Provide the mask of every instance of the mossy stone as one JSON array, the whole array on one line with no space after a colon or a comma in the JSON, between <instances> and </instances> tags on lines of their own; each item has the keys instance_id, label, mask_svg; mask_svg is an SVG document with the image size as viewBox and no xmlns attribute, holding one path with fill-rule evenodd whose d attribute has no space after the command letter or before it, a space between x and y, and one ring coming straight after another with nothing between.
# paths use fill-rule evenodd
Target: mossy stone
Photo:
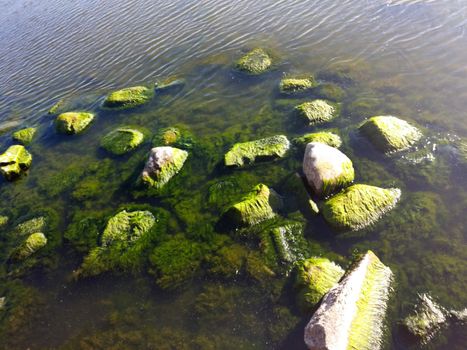
<instances>
[{"instance_id":1,"label":"mossy stone","mask_svg":"<svg viewBox=\"0 0 467 350\"><path fill-rule=\"evenodd\" d=\"M40 232L36 232L29 235L27 239L19 246L13 254L12 258L19 261L27 258L43 247L47 244L47 239L44 234Z\"/></svg>"},{"instance_id":2,"label":"mossy stone","mask_svg":"<svg viewBox=\"0 0 467 350\"><path fill-rule=\"evenodd\" d=\"M422 133L415 127L405 121L393 116L377 116L369 118L360 128L361 132L368 138L373 145L381 151L386 153L404 150L416 143L422 137Z\"/></svg>"},{"instance_id":3,"label":"mossy stone","mask_svg":"<svg viewBox=\"0 0 467 350\"><path fill-rule=\"evenodd\" d=\"M319 99L309 102L305 102L295 107L295 110L300 119L301 119L310 125L314 125L324 123L329 121L333 119L337 116L338 111L337 107L331 104L324 100Z\"/></svg>"},{"instance_id":4,"label":"mossy stone","mask_svg":"<svg viewBox=\"0 0 467 350\"><path fill-rule=\"evenodd\" d=\"M191 135L187 132L177 127L168 127L159 130L156 134L153 139L153 147L162 146L171 146L178 147L184 149L189 149L193 148L193 140Z\"/></svg>"},{"instance_id":5,"label":"mossy stone","mask_svg":"<svg viewBox=\"0 0 467 350\"><path fill-rule=\"evenodd\" d=\"M153 98L154 94L154 90L144 86L137 86L126 88L112 92L107 96L104 102L104 107L110 108L123 109L135 107L149 102Z\"/></svg>"},{"instance_id":6,"label":"mossy stone","mask_svg":"<svg viewBox=\"0 0 467 350\"><path fill-rule=\"evenodd\" d=\"M29 127L31 128L27 128L19 130L13 133L12 138L16 141L24 145L28 145L32 140L36 134L37 128L33 127Z\"/></svg>"},{"instance_id":7,"label":"mossy stone","mask_svg":"<svg viewBox=\"0 0 467 350\"><path fill-rule=\"evenodd\" d=\"M35 232L40 232L44 231L47 225L46 218L42 216L38 217L36 217L23 222L17 225L14 230L15 234L19 236L24 236L29 235Z\"/></svg>"},{"instance_id":8,"label":"mossy stone","mask_svg":"<svg viewBox=\"0 0 467 350\"><path fill-rule=\"evenodd\" d=\"M119 128L110 132L102 138L101 142L101 146L109 152L117 155L121 155L126 153L134 149L142 143L144 139L143 133L135 129L129 128Z\"/></svg>"},{"instance_id":9,"label":"mossy stone","mask_svg":"<svg viewBox=\"0 0 467 350\"><path fill-rule=\"evenodd\" d=\"M272 63L272 59L266 51L260 48L256 48L251 51L242 57L237 61L235 65L236 69L242 72L253 75L257 75L265 72L271 67Z\"/></svg>"},{"instance_id":10,"label":"mossy stone","mask_svg":"<svg viewBox=\"0 0 467 350\"><path fill-rule=\"evenodd\" d=\"M293 78L294 77L287 77L282 79L279 84L279 89L281 93L286 94L291 94L304 92L309 90L316 86L316 82L312 76L308 77L302 78L297 77Z\"/></svg>"},{"instance_id":11,"label":"mossy stone","mask_svg":"<svg viewBox=\"0 0 467 350\"><path fill-rule=\"evenodd\" d=\"M94 118L94 114L85 112L67 112L61 114L56 118L55 123L57 129L60 133L71 134L77 134L82 132L92 122Z\"/></svg>"},{"instance_id":12,"label":"mossy stone","mask_svg":"<svg viewBox=\"0 0 467 350\"><path fill-rule=\"evenodd\" d=\"M338 265L326 258L320 257L312 257L296 263L296 272L295 287L297 290L297 303L302 310L307 311L314 307L329 290L337 284L344 274L344 270Z\"/></svg>"},{"instance_id":13,"label":"mossy stone","mask_svg":"<svg viewBox=\"0 0 467 350\"><path fill-rule=\"evenodd\" d=\"M25 171L29 168L32 162L32 155L28 152L24 146L20 145L13 145L8 148L4 153L0 155L0 171L8 181L18 177Z\"/></svg>"},{"instance_id":14,"label":"mossy stone","mask_svg":"<svg viewBox=\"0 0 467 350\"><path fill-rule=\"evenodd\" d=\"M387 189L378 187L360 184L356 184L346 188L343 192L338 194L324 202L322 209L323 216L330 225L339 230L358 230L378 221L385 213L389 211L396 205L400 198L401 193L400 189L394 188Z\"/></svg>"},{"instance_id":15,"label":"mossy stone","mask_svg":"<svg viewBox=\"0 0 467 350\"><path fill-rule=\"evenodd\" d=\"M325 131L319 132L309 133L293 139L293 143L300 147L304 150L307 144L313 142L317 142L325 144L331 147L338 148L342 145L342 141L339 135L335 134L336 133Z\"/></svg>"},{"instance_id":16,"label":"mossy stone","mask_svg":"<svg viewBox=\"0 0 467 350\"><path fill-rule=\"evenodd\" d=\"M181 170L188 156L186 151L174 147L165 146L161 147L156 147L152 149L148 160L142 173L142 180L148 185L157 189L161 188L175 175Z\"/></svg>"},{"instance_id":17,"label":"mossy stone","mask_svg":"<svg viewBox=\"0 0 467 350\"><path fill-rule=\"evenodd\" d=\"M290 146L289 140L283 134L257 140L235 144L224 156L224 161L226 166L240 167L255 162L255 160L280 158L285 156Z\"/></svg>"},{"instance_id":18,"label":"mossy stone","mask_svg":"<svg viewBox=\"0 0 467 350\"><path fill-rule=\"evenodd\" d=\"M8 216L0 215L0 229L7 225L9 220L9 217Z\"/></svg>"}]
</instances>

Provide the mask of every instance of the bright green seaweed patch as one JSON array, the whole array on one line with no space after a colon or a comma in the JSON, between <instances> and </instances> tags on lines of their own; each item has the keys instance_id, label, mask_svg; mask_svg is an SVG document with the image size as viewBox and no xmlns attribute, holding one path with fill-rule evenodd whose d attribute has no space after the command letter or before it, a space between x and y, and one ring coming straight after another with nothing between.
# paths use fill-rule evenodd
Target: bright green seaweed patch
<instances>
[{"instance_id":1,"label":"bright green seaweed patch","mask_svg":"<svg viewBox=\"0 0 467 350\"><path fill-rule=\"evenodd\" d=\"M338 194L324 202L322 209L323 216L330 225L340 230L357 230L365 227L377 221L383 215L394 207L399 200L401 194L400 190L395 188L387 189L361 184L357 184L346 188L343 192Z\"/></svg>"},{"instance_id":2,"label":"bright green seaweed patch","mask_svg":"<svg viewBox=\"0 0 467 350\"><path fill-rule=\"evenodd\" d=\"M242 72L253 75L257 75L263 73L269 69L272 64L272 60L270 56L269 56L267 52L260 48L256 48L251 51L242 57L237 61L235 65L236 69Z\"/></svg>"},{"instance_id":3,"label":"bright green seaweed patch","mask_svg":"<svg viewBox=\"0 0 467 350\"><path fill-rule=\"evenodd\" d=\"M318 303L321 299L341 278L344 274L344 270L338 265L326 258L318 257L312 257L296 263L296 272L295 287L297 290L297 303L302 310L309 310Z\"/></svg>"},{"instance_id":4,"label":"bright green seaweed patch","mask_svg":"<svg viewBox=\"0 0 467 350\"><path fill-rule=\"evenodd\" d=\"M143 142L144 138L143 133L135 129L129 128L119 128L112 131L103 137L101 141L101 146L109 152L117 155L121 155L126 153L132 150L138 146Z\"/></svg>"},{"instance_id":5,"label":"bright green seaweed patch","mask_svg":"<svg viewBox=\"0 0 467 350\"><path fill-rule=\"evenodd\" d=\"M316 82L312 76L304 78L295 78L287 77L282 79L279 84L279 89L281 93L286 94L301 93L309 90L316 86Z\"/></svg>"},{"instance_id":6,"label":"bright green seaweed patch","mask_svg":"<svg viewBox=\"0 0 467 350\"><path fill-rule=\"evenodd\" d=\"M372 117L361 126L360 129L365 136L370 140L375 147L384 152L391 152L403 150L408 148L417 142L422 136L421 132L415 127L403 120L392 116L375 116L377 117Z\"/></svg>"},{"instance_id":7,"label":"bright green seaweed patch","mask_svg":"<svg viewBox=\"0 0 467 350\"><path fill-rule=\"evenodd\" d=\"M28 145L32 140L37 132L37 128L33 127L29 127L31 128L27 128L19 130L13 133L12 138L16 141L24 145Z\"/></svg>"},{"instance_id":8,"label":"bright green seaweed patch","mask_svg":"<svg viewBox=\"0 0 467 350\"><path fill-rule=\"evenodd\" d=\"M337 107L329 103L324 100L316 100L309 102L305 102L295 107L295 111L300 118L310 125L320 124L329 121L333 119L337 116L338 111Z\"/></svg>"},{"instance_id":9,"label":"bright green seaweed patch","mask_svg":"<svg viewBox=\"0 0 467 350\"><path fill-rule=\"evenodd\" d=\"M109 94L106 98L103 105L108 108L117 109L123 109L135 107L144 104L148 102L153 98L154 94L154 90L143 86L136 86L115 91Z\"/></svg>"},{"instance_id":10,"label":"bright green seaweed patch","mask_svg":"<svg viewBox=\"0 0 467 350\"><path fill-rule=\"evenodd\" d=\"M14 251L11 258L18 261L23 260L27 258L43 247L47 244L47 239L44 234L40 232L30 234L27 239Z\"/></svg>"},{"instance_id":11,"label":"bright green seaweed patch","mask_svg":"<svg viewBox=\"0 0 467 350\"><path fill-rule=\"evenodd\" d=\"M25 171L30 167L32 160L32 155L21 145L13 145L8 148L4 153L0 155L0 171L8 181L18 177Z\"/></svg>"},{"instance_id":12,"label":"bright green seaweed patch","mask_svg":"<svg viewBox=\"0 0 467 350\"><path fill-rule=\"evenodd\" d=\"M290 143L284 134L274 136L258 140L235 144L225 155L224 160L226 166L233 166L240 167L246 164L252 163L258 159L268 159L284 157L290 146Z\"/></svg>"},{"instance_id":13,"label":"bright green seaweed patch","mask_svg":"<svg viewBox=\"0 0 467 350\"><path fill-rule=\"evenodd\" d=\"M308 143L313 142L319 142L335 148L339 148L342 144L342 140L341 140L340 136L332 132L323 131L321 132L310 133L293 139L294 144L299 146L304 149Z\"/></svg>"},{"instance_id":14,"label":"bright green seaweed patch","mask_svg":"<svg viewBox=\"0 0 467 350\"><path fill-rule=\"evenodd\" d=\"M56 118L55 123L57 129L60 133L71 134L77 134L82 132L92 122L94 118L94 114L90 113L82 112L67 112L61 114Z\"/></svg>"}]
</instances>

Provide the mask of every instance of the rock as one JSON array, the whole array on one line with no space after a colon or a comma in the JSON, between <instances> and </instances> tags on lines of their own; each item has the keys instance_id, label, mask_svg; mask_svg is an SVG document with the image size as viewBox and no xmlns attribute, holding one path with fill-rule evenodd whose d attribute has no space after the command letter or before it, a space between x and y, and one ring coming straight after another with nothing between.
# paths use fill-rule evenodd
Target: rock
<instances>
[{"instance_id":1,"label":"rock","mask_svg":"<svg viewBox=\"0 0 467 350\"><path fill-rule=\"evenodd\" d=\"M0 216L0 229L1 229L8 224L9 218L7 216L1 215Z\"/></svg>"},{"instance_id":2,"label":"rock","mask_svg":"<svg viewBox=\"0 0 467 350\"><path fill-rule=\"evenodd\" d=\"M297 290L297 302L302 310L309 310L318 303L325 294L333 287L337 284L344 274L344 270L338 265L326 258L318 257L312 257L296 263L296 272L295 287Z\"/></svg>"},{"instance_id":3,"label":"rock","mask_svg":"<svg viewBox=\"0 0 467 350\"><path fill-rule=\"evenodd\" d=\"M20 145L13 145L8 148L4 153L0 155L0 171L8 181L18 177L29 168L32 162L32 155L26 150L24 146Z\"/></svg>"},{"instance_id":4,"label":"rock","mask_svg":"<svg viewBox=\"0 0 467 350\"><path fill-rule=\"evenodd\" d=\"M153 146L157 147L158 146L171 146L178 147L184 149L189 149L193 148L193 140L190 134L176 127L168 127L160 130L156 134L153 139Z\"/></svg>"},{"instance_id":5,"label":"rock","mask_svg":"<svg viewBox=\"0 0 467 350\"><path fill-rule=\"evenodd\" d=\"M106 98L103 105L108 108L123 109L135 107L144 104L148 102L152 99L154 95L154 91L144 86L136 86L115 91L109 94Z\"/></svg>"},{"instance_id":6,"label":"rock","mask_svg":"<svg viewBox=\"0 0 467 350\"><path fill-rule=\"evenodd\" d=\"M245 142L236 144L226 153L224 158L226 166L232 166L241 167L247 164L253 163L255 160L266 159L270 159L284 157L290 146L289 140L283 135L278 135L253 141Z\"/></svg>"},{"instance_id":7,"label":"rock","mask_svg":"<svg viewBox=\"0 0 467 350\"><path fill-rule=\"evenodd\" d=\"M101 146L109 152L117 155L121 155L126 153L134 149L142 143L144 139L143 133L135 129L127 128L119 128L112 131L103 137L101 141Z\"/></svg>"},{"instance_id":8,"label":"rock","mask_svg":"<svg viewBox=\"0 0 467 350\"><path fill-rule=\"evenodd\" d=\"M316 203L310 197L308 193L302 178L298 173L294 173L289 176L281 187L281 193L287 193L286 202L286 206L288 209L293 211L298 210L306 215L311 214L309 215L315 216L319 214L319 209Z\"/></svg>"},{"instance_id":9,"label":"rock","mask_svg":"<svg viewBox=\"0 0 467 350\"><path fill-rule=\"evenodd\" d=\"M170 77L162 81L156 81L155 86L156 93L157 92L161 92L161 93L170 91L175 90L182 89L185 85L186 84L185 80L180 78L174 77Z\"/></svg>"},{"instance_id":10,"label":"rock","mask_svg":"<svg viewBox=\"0 0 467 350\"><path fill-rule=\"evenodd\" d=\"M465 325L467 322L467 308L463 308L465 309L459 311L455 310L450 310L449 313L450 318L455 322L460 324Z\"/></svg>"},{"instance_id":11,"label":"rock","mask_svg":"<svg viewBox=\"0 0 467 350\"><path fill-rule=\"evenodd\" d=\"M313 91L313 95L314 95L322 99L330 100L336 102L338 102L344 99L346 95L345 91L340 87L337 85L328 83L326 84L322 84L316 87Z\"/></svg>"},{"instance_id":12,"label":"rock","mask_svg":"<svg viewBox=\"0 0 467 350\"><path fill-rule=\"evenodd\" d=\"M346 272L345 277L323 297L321 304L306 327L304 339L306 344L310 350L324 350L349 349L372 350L381 348L382 330L392 276L391 270L380 261L374 253L368 251L362 258L353 264L350 270Z\"/></svg>"},{"instance_id":13,"label":"rock","mask_svg":"<svg viewBox=\"0 0 467 350\"><path fill-rule=\"evenodd\" d=\"M81 132L92 122L94 118L94 114L90 113L82 112L67 112L59 115L55 121L56 128L59 132L67 134L77 134Z\"/></svg>"},{"instance_id":14,"label":"rock","mask_svg":"<svg viewBox=\"0 0 467 350\"><path fill-rule=\"evenodd\" d=\"M275 214L270 204L270 196L271 192L267 186L263 184L259 184L254 187L250 193L243 197L241 201L230 207L223 215L228 221L237 227L248 226L254 225L260 223L260 222L275 216Z\"/></svg>"},{"instance_id":15,"label":"rock","mask_svg":"<svg viewBox=\"0 0 467 350\"><path fill-rule=\"evenodd\" d=\"M32 140L35 134L36 134L37 128L31 127L32 128L27 128L19 130L13 133L12 138L16 141L24 145L28 145Z\"/></svg>"},{"instance_id":16,"label":"rock","mask_svg":"<svg viewBox=\"0 0 467 350\"><path fill-rule=\"evenodd\" d=\"M422 136L421 132L415 127L405 121L393 116L376 116L369 119L360 127L360 131L368 138L373 145L381 151L387 153L403 150L408 148L420 140Z\"/></svg>"},{"instance_id":17,"label":"rock","mask_svg":"<svg viewBox=\"0 0 467 350\"><path fill-rule=\"evenodd\" d=\"M253 75L257 75L263 73L269 69L272 64L272 60L270 56L264 50L260 48L256 48L251 51L238 60L235 65L236 69L242 72Z\"/></svg>"},{"instance_id":18,"label":"rock","mask_svg":"<svg viewBox=\"0 0 467 350\"><path fill-rule=\"evenodd\" d=\"M45 229L47 225L45 217L36 217L23 222L22 223L17 225L14 231L16 235L20 236L24 236L29 235L36 232L43 232Z\"/></svg>"},{"instance_id":19,"label":"rock","mask_svg":"<svg viewBox=\"0 0 467 350\"><path fill-rule=\"evenodd\" d=\"M30 234L27 239L14 251L12 255L12 259L18 261L23 260L27 258L43 247L47 244L47 239L44 234L40 232Z\"/></svg>"},{"instance_id":20,"label":"rock","mask_svg":"<svg viewBox=\"0 0 467 350\"><path fill-rule=\"evenodd\" d=\"M318 100L320 99L310 102L306 102L299 105L295 107L295 111L300 118L310 125L320 124L331 120L336 117L338 111L337 108L324 100Z\"/></svg>"},{"instance_id":21,"label":"rock","mask_svg":"<svg viewBox=\"0 0 467 350\"><path fill-rule=\"evenodd\" d=\"M181 170L189 154L185 151L177 148L166 146L156 147L152 149L148 160L142 172L142 180L152 187L159 189L163 187L169 180Z\"/></svg>"},{"instance_id":22,"label":"rock","mask_svg":"<svg viewBox=\"0 0 467 350\"><path fill-rule=\"evenodd\" d=\"M280 92L284 94L288 94L299 93L307 91L311 89L316 86L316 82L312 76L305 78L284 78L280 81L279 88Z\"/></svg>"},{"instance_id":23,"label":"rock","mask_svg":"<svg viewBox=\"0 0 467 350\"><path fill-rule=\"evenodd\" d=\"M323 216L330 225L340 230L359 230L379 220L385 213L389 211L396 205L400 198L401 193L400 189L394 188L387 189L361 184L357 184L346 188L343 192L338 194L324 202L322 209Z\"/></svg>"},{"instance_id":24,"label":"rock","mask_svg":"<svg viewBox=\"0 0 467 350\"><path fill-rule=\"evenodd\" d=\"M312 142L306 146L303 164L303 171L309 184L318 196L326 196L336 191L349 185L353 182L355 176L352 161L343 153L337 149L324 144L316 142Z\"/></svg>"},{"instance_id":25,"label":"rock","mask_svg":"<svg viewBox=\"0 0 467 350\"><path fill-rule=\"evenodd\" d=\"M325 144L331 147L338 148L342 145L342 141L339 135L331 132L324 131L322 132L309 133L299 137L293 139L293 143L300 147L304 149L308 143L317 142Z\"/></svg>"}]
</instances>

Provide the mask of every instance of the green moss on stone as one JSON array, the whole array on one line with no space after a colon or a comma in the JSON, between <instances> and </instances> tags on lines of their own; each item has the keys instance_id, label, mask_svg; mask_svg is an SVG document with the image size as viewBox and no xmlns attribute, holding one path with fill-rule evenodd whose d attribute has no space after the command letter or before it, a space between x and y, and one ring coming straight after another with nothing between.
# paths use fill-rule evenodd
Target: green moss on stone
<instances>
[{"instance_id":1,"label":"green moss on stone","mask_svg":"<svg viewBox=\"0 0 467 350\"><path fill-rule=\"evenodd\" d=\"M40 232L30 234L27 239L20 245L12 255L12 259L20 261L27 258L43 247L47 244L47 239L44 234Z\"/></svg>"},{"instance_id":2,"label":"green moss on stone","mask_svg":"<svg viewBox=\"0 0 467 350\"><path fill-rule=\"evenodd\" d=\"M279 89L281 93L286 94L290 94L304 92L309 90L316 86L316 82L312 76L304 78L284 78L280 81L279 85Z\"/></svg>"},{"instance_id":3,"label":"green moss on stone","mask_svg":"<svg viewBox=\"0 0 467 350\"><path fill-rule=\"evenodd\" d=\"M342 192L327 200L322 207L323 216L330 225L340 230L357 230L365 227L377 221L383 215L394 207L399 200L401 194L400 190L395 188L387 189L361 184L357 184L347 188Z\"/></svg>"},{"instance_id":4,"label":"green moss on stone","mask_svg":"<svg viewBox=\"0 0 467 350\"><path fill-rule=\"evenodd\" d=\"M156 189L160 189L175 175L181 170L188 156L187 151L172 147L165 146L163 147L156 147L151 150L150 156L142 173L142 178L143 182Z\"/></svg>"},{"instance_id":5,"label":"green moss on stone","mask_svg":"<svg viewBox=\"0 0 467 350\"><path fill-rule=\"evenodd\" d=\"M178 147L182 149L189 149L193 148L193 138L188 132L177 127L167 127L169 128L164 128L158 131L154 137L153 142L153 147L162 146L171 146Z\"/></svg>"},{"instance_id":6,"label":"green moss on stone","mask_svg":"<svg viewBox=\"0 0 467 350\"><path fill-rule=\"evenodd\" d=\"M246 164L252 163L256 160L277 158L284 157L290 146L290 142L283 134L274 136L258 140L235 144L225 155L224 160L226 166L233 166L240 167Z\"/></svg>"},{"instance_id":7,"label":"green moss on stone","mask_svg":"<svg viewBox=\"0 0 467 350\"><path fill-rule=\"evenodd\" d=\"M1 229L8 224L9 218L8 216L0 215L0 229Z\"/></svg>"},{"instance_id":8,"label":"green moss on stone","mask_svg":"<svg viewBox=\"0 0 467 350\"><path fill-rule=\"evenodd\" d=\"M32 140L35 134L36 134L37 128L32 127L19 130L15 132L14 132L12 136L14 140L24 145L28 145Z\"/></svg>"},{"instance_id":9,"label":"green moss on stone","mask_svg":"<svg viewBox=\"0 0 467 350\"><path fill-rule=\"evenodd\" d=\"M269 69L272 64L272 60L270 56L269 56L267 52L260 48L256 48L251 51L242 57L237 61L235 65L236 69L240 71L248 74L255 75L263 73Z\"/></svg>"},{"instance_id":10,"label":"green moss on stone","mask_svg":"<svg viewBox=\"0 0 467 350\"><path fill-rule=\"evenodd\" d=\"M295 107L295 111L300 118L310 125L320 124L331 120L337 116L338 111L337 107L323 100L318 99L310 102L305 102Z\"/></svg>"},{"instance_id":11,"label":"green moss on stone","mask_svg":"<svg viewBox=\"0 0 467 350\"><path fill-rule=\"evenodd\" d=\"M8 148L4 153L0 155L0 170L1 172L7 180L11 180L19 176L30 167L32 160L32 155L26 150L24 146L20 145L13 145Z\"/></svg>"},{"instance_id":12,"label":"green moss on stone","mask_svg":"<svg viewBox=\"0 0 467 350\"><path fill-rule=\"evenodd\" d=\"M335 148L339 148L342 144L342 141L339 135L331 132L324 131L322 132L318 132L306 134L297 138L293 139L294 144L298 145L301 148L305 149L306 145L311 142L319 142Z\"/></svg>"},{"instance_id":13,"label":"green moss on stone","mask_svg":"<svg viewBox=\"0 0 467 350\"><path fill-rule=\"evenodd\" d=\"M121 155L126 153L134 149L142 143L144 139L143 133L135 129L127 128L119 128L112 131L103 137L101 141L101 146L109 152L117 155Z\"/></svg>"},{"instance_id":14,"label":"green moss on stone","mask_svg":"<svg viewBox=\"0 0 467 350\"><path fill-rule=\"evenodd\" d=\"M344 274L344 270L338 265L326 258L318 257L311 257L311 258L301 261L296 264L296 272L295 287L297 290L297 303L302 310L307 311L314 307L332 287L338 283L338 282Z\"/></svg>"},{"instance_id":15,"label":"green moss on stone","mask_svg":"<svg viewBox=\"0 0 467 350\"><path fill-rule=\"evenodd\" d=\"M81 210L74 215L73 220L67 228L63 236L72 244L74 248L80 252L86 252L94 248L98 245L98 241L100 233L101 220L97 218L92 216L88 213L82 214Z\"/></svg>"},{"instance_id":16,"label":"green moss on stone","mask_svg":"<svg viewBox=\"0 0 467 350\"><path fill-rule=\"evenodd\" d=\"M415 127L405 121L393 116L375 116L377 117L372 117L360 127L361 132L371 141L371 143L381 151L386 152L391 152L403 150L408 148L417 142L422 136L421 132Z\"/></svg>"},{"instance_id":17,"label":"green moss on stone","mask_svg":"<svg viewBox=\"0 0 467 350\"><path fill-rule=\"evenodd\" d=\"M115 91L109 94L106 98L104 102L104 107L115 109L123 109L135 107L144 104L148 102L153 98L154 94L153 90L144 86L136 86Z\"/></svg>"},{"instance_id":18,"label":"green moss on stone","mask_svg":"<svg viewBox=\"0 0 467 350\"><path fill-rule=\"evenodd\" d=\"M33 218L18 224L14 230L15 234L19 236L24 236L29 235L36 232L43 232L45 229L47 225L46 218L42 216L34 218Z\"/></svg>"},{"instance_id":19,"label":"green moss on stone","mask_svg":"<svg viewBox=\"0 0 467 350\"><path fill-rule=\"evenodd\" d=\"M60 133L71 134L77 134L82 132L92 122L94 118L94 114L90 113L82 112L67 112L61 114L56 118L55 123L57 129Z\"/></svg>"}]
</instances>

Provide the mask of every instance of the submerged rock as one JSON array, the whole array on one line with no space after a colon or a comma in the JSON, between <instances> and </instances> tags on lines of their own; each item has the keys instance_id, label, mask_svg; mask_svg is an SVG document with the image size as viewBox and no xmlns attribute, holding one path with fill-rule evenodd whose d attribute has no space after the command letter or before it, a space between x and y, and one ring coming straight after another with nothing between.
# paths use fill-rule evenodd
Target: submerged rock
<instances>
[{"instance_id":1,"label":"submerged rock","mask_svg":"<svg viewBox=\"0 0 467 350\"><path fill-rule=\"evenodd\" d=\"M294 108L296 112L300 118L310 125L320 124L331 120L336 117L338 111L336 107L329 103L324 100L318 100L320 99L310 102L306 102L299 105Z\"/></svg>"},{"instance_id":2,"label":"submerged rock","mask_svg":"<svg viewBox=\"0 0 467 350\"><path fill-rule=\"evenodd\" d=\"M47 225L47 223L45 217L41 216L41 217L32 218L17 225L14 231L16 235L20 236L24 236L29 235L36 232L43 232Z\"/></svg>"},{"instance_id":3,"label":"submerged rock","mask_svg":"<svg viewBox=\"0 0 467 350\"><path fill-rule=\"evenodd\" d=\"M237 227L250 226L275 216L273 209L270 204L270 197L271 193L268 187L263 184L259 184L254 187L252 191L245 196L243 198L240 202L235 204L226 211L223 215L224 218Z\"/></svg>"},{"instance_id":4,"label":"submerged rock","mask_svg":"<svg viewBox=\"0 0 467 350\"><path fill-rule=\"evenodd\" d=\"M143 133L135 129L127 128L119 128L112 131L103 137L101 141L101 146L109 152L117 155L121 155L126 153L134 149L142 143L144 139Z\"/></svg>"},{"instance_id":5,"label":"submerged rock","mask_svg":"<svg viewBox=\"0 0 467 350\"><path fill-rule=\"evenodd\" d=\"M280 92L284 94L290 94L304 92L309 90L316 86L316 82L312 76L305 78L284 78L280 81L279 88Z\"/></svg>"},{"instance_id":6,"label":"submerged rock","mask_svg":"<svg viewBox=\"0 0 467 350\"><path fill-rule=\"evenodd\" d=\"M111 108L123 109L135 107L144 104L148 102L153 98L154 94L153 90L144 86L136 86L115 91L109 94L106 98L104 102L104 107Z\"/></svg>"},{"instance_id":7,"label":"submerged rock","mask_svg":"<svg viewBox=\"0 0 467 350\"><path fill-rule=\"evenodd\" d=\"M157 147L158 146L171 146L178 147L184 149L189 149L193 147L193 140L190 134L179 128L175 127L168 127L162 129L157 132L153 139L153 146Z\"/></svg>"},{"instance_id":8,"label":"submerged rock","mask_svg":"<svg viewBox=\"0 0 467 350\"><path fill-rule=\"evenodd\" d=\"M306 215L310 215L314 216L319 214L319 209L317 205L309 195L305 186L304 180L302 178L298 173L294 173L289 176L286 180L281 187L281 193L287 193L286 200L286 207L292 211L298 210Z\"/></svg>"},{"instance_id":9,"label":"submerged rock","mask_svg":"<svg viewBox=\"0 0 467 350\"><path fill-rule=\"evenodd\" d=\"M303 164L303 171L309 184L318 196L325 196L349 185L353 182L355 174L352 162L346 155L337 149L318 142L312 142L306 146Z\"/></svg>"},{"instance_id":10,"label":"submerged rock","mask_svg":"<svg viewBox=\"0 0 467 350\"><path fill-rule=\"evenodd\" d=\"M255 75L263 73L269 69L272 64L272 60L270 56L269 56L267 52L260 48L256 48L251 51L242 57L237 61L235 65L236 69L243 72L248 74Z\"/></svg>"},{"instance_id":11,"label":"submerged rock","mask_svg":"<svg viewBox=\"0 0 467 350\"><path fill-rule=\"evenodd\" d=\"M181 170L189 154L185 151L177 148L166 146L156 147L152 149L148 160L142 172L142 181L153 187L159 189L163 187L169 180Z\"/></svg>"},{"instance_id":12,"label":"submerged rock","mask_svg":"<svg viewBox=\"0 0 467 350\"><path fill-rule=\"evenodd\" d=\"M311 257L296 264L296 274L295 287L297 290L297 302L301 309L305 310L309 310L318 303L325 294L333 287L337 284L344 274L344 270L338 265L326 258L318 257Z\"/></svg>"},{"instance_id":13,"label":"submerged rock","mask_svg":"<svg viewBox=\"0 0 467 350\"><path fill-rule=\"evenodd\" d=\"M330 225L340 230L359 230L375 222L382 216L396 205L400 198L401 193L400 189L394 188L387 189L361 184L357 184L346 188L343 192L336 195L326 201L322 208L323 216Z\"/></svg>"},{"instance_id":14,"label":"submerged rock","mask_svg":"<svg viewBox=\"0 0 467 350\"><path fill-rule=\"evenodd\" d=\"M300 147L305 148L307 144L313 142L317 142L325 144L331 147L338 148L342 145L342 141L339 135L331 132L324 131L322 132L309 133L299 137L293 139L294 144Z\"/></svg>"},{"instance_id":15,"label":"submerged rock","mask_svg":"<svg viewBox=\"0 0 467 350\"><path fill-rule=\"evenodd\" d=\"M13 145L8 148L4 153L0 155L0 170L1 172L7 180L11 180L21 175L25 171L29 168L32 162L32 155L28 152L24 146L20 145Z\"/></svg>"},{"instance_id":16,"label":"submerged rock","mask_svg":"<svg viewBox=\"0 0 467 350\"><path fill-rule=\"evenodd\" d=\"M392 274L391 270L380 261L374 253L368 251L360 260L354 263L343 279L324 296L318 309L314 314L305 329L304 341L310 350L352 349L367 350L380 349L381 343L383 322L385 315Z\"/></svg>"},{"instance_id":17,"label":"submerged rock","mask_svg":"<svg viewBox=\"0 0 467 350\"><path fill-rule=\"evenodd\" d=\"M284 156L290 147L290 142L283 134L253 141L245 142L236 144L226 153L224 158L226 166L232 166L241 167L247 164L253 163L255 160L266 159L279 158Z\"/></svg>"},{"instance_id":18,"label":"submerged rock","mask_svg":"<svg viewBox=\"0 0 467 350\"><path fill-rule=\"evenodd\" d=\"M0 215L0 229L7 225L9 220L8 216Z\"/></svg>"},{"instance_id":19,"label":"submerged rock","mask_svg":"<svg viewBox=\"0 0 467 350\"><path fill-rule=\"evenodd\" d=\"M14 251L12 255L12 259L18 261L23 260L27 258L43 247L47 244L47 239L44 234L40 232L30 234L27 239Z\"/></svg>"},{"instance_id":20,"label":"submerged rock","mask_svg":"<svg viewBox=\"0 0 467 350\"><path fill-rule=\"evenodd\" d=\"M174 90L181 89L185 86L186 83L184 79L179 78L175 77L170 77L166 79L161 81L156 81L155 86L156 93L157 92L166 92Z\"/></svg>"},{"instance_id":21,"label":"submerged rock","mask_svg":"<svg viewBox=\"0 0 467 350\"><path fill-rule=\"evenodd\" d=\"M338 102L344 99L346 95L345 91L340 87L337 85L328 83L326 84L322 84L316 87L313 91L313 95L322 99L332 100L330 101Z\"/></svg>"},{"instance_id":22,"label":"submerged rock","mask_svg":"<svg viewBox=\"0 0 467 350\"><path fill-rule=\"evenodd\" d=\"M421 132L415 127L405 121L393 116L375 116L377 117L372 117L360 127L361 132L366 136L375 147L384 152L391 152L403 150L408 148L417 142L422 136Z\"/></svg>"},{"instance_id":23,"label":"submerged rock","mask_svg":"<svg viewBox=\"0 0 467 350\"><path fill-rule=\"evenodd\" d=\"M33 127L29 127L31 128L27 128L19 130L13 133L12 138L16 141L24 145L28 145L32 140L33 139L35 134L36 134L37 128Z\"/></svg>"},{"instance_id":24,"label":"submerged rock","mask_svg":"<svg viewBox=\"0 0 467 350\"><path fill-rule=\"evenodd\" d=\"M67 112L59 115L55 121L56 128L59 132L67 134L77 134L81 132L92 122L94 118L94 114L90 113L82 112Z\"/></svg>"}]
</instances>

